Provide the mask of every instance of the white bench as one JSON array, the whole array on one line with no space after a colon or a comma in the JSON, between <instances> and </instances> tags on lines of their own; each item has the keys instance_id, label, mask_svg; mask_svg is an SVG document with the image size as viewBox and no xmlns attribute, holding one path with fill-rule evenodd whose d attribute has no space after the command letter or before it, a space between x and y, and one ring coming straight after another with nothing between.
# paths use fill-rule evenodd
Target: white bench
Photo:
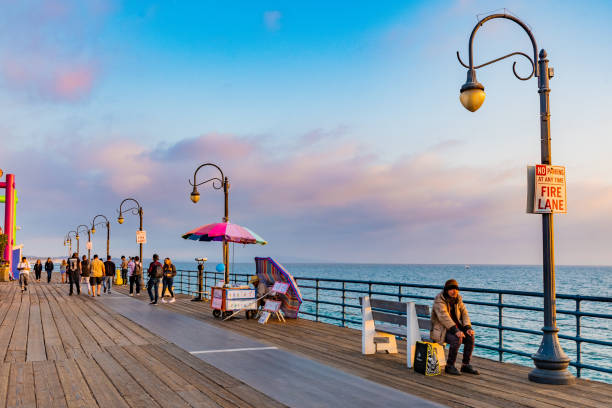
<instances>
[{"instance_id":1,"label":"white bench","mask_svg":"<svg viewBox=\"0 0 612 408\"><path fill-rule=\"evenodd\" d=\"M422 340L419 328L429 330L431 326L430 318L419 317L416 315L430 316L430 309L428 305L421 305L414 302L400 302L378 299L372 299L368 295L359 299L362 307L362 354L374 354L380 351L384 351L388 353L397 353L397 347L396 336L405 337L407 344L407 368L412 368L414 360L414 350L416 342ZM441 357L439 362L442 367L446 365L445 357ZM427 337L424 341L431 341Z\"/></svg>"}]
</instances>

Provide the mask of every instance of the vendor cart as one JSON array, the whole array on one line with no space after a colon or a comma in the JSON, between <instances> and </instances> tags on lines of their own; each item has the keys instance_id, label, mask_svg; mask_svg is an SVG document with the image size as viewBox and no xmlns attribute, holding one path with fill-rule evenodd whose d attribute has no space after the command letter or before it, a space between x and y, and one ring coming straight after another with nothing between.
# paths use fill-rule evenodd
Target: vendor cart
<instances>
[{"instance_id":1,"label":"vendor cart","mask_svg":"<svg viewBox=\"0 0 612 408\"><path fill-rule=\"evenodd\" d=\"M211 306L213 310L213 316L216 318L222 318L224 319L238 311L244 310L247 319L254 317L257 313L257 300L255 296L255 290L247 286L242 286L238 287L211 287Z\"/></svg>"}]
</instances>

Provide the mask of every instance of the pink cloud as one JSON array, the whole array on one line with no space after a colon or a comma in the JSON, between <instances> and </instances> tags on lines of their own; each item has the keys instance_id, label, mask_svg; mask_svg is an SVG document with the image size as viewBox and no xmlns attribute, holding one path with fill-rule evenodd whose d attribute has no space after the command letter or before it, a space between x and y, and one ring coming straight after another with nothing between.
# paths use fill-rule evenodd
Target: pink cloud
<instances>
[{"instance_id":1,"label":"pink cloud","mask_svg":"<svg viewBox=\"0 0 612 408\"><path fill-rule=\"evenodd\" d=\"M70 100L79 99L91 92L94 83L95 73L92 68L83 66L85 67L75 67L62 72L58 72L54 78L52 90L55 95L62 99Z\"/></svg>"}]
</instances>

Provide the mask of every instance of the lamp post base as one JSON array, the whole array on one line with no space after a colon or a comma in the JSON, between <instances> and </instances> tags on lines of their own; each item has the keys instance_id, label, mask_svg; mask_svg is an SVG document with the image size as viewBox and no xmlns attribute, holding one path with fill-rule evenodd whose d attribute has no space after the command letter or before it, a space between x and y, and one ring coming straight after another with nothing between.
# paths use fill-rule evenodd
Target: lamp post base
<instances>
[{"instance_id":1,"label":"lamp post base","mask_svg":"<svg viewBox=\"0 0 612 408\"><path fill-rule=\"evenodd\" d=\"M531 356L536 367L528 374L528 380L538 383L557 385L569 385L575 383L575 377L567 370L570 360L563 350L558 340L557 333L559 328L553 327L543 327L543 336L541 344L537 353Z\"/></svg>"},{"instance_id":2,"label":"lamp post base","mask_svg":"<svg viewBox=\"0 0 612 408\"><path fill-rule=\"evenodd\" d=\"M559 370L543 369L535 367L528 375L528 379L533 382L544 384L559 385L569 385L574 384L575 378L566 368Z\"/></svg>"}]
</instances>

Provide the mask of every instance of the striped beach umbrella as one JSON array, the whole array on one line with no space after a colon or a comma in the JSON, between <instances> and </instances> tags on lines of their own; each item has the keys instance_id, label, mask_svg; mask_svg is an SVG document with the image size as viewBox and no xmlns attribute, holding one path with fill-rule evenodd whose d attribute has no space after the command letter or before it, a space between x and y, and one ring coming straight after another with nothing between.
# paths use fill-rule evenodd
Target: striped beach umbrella
<instances>
[{"instance_id":1,"label":"striped beach umbrella","mask_svg":"<svg viewBox=\"0 0 612 408\"><path fill-rule=\"evenodd\" d=\"M227 222L221 222L219 223L207 224L199 227L184 234L181 238L198 241L222 241L246 244L258 244L265 245L268 243L263 238L251 230L245 227Z\"/></svg>"}]
</instances>

